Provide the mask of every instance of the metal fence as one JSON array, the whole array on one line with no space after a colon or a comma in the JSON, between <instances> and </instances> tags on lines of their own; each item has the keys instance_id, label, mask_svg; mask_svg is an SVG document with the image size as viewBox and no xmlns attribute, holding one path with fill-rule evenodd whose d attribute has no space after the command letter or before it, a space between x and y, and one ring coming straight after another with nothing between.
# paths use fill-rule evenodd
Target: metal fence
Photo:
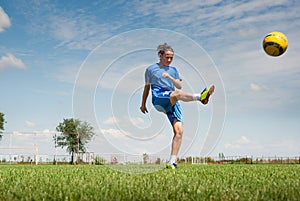
<instances>
[{"instance_id":1,"label":"metal fence","mask_svg":"<svg viewBox=\"0 0 300 201\"><path fill-rule=\"evenodd\" d=\"M167 162L168 156L166 155L150 155L146 154L140 155L128 155L125 153L100 153L88 152L86 153L79 153L79 155L75 154L74 157L74 163L80 163L101 165L110 164L162 164ZM268 156L268 157L263 156L259 157L247 156L238 156L216 157L210 157L188 156L189 157L178 158L178 163L185 164L300 164L300 156L290 157L275 156L273 157ZM4 154L0 154L0 164L61 164L70 163L71 159L71 155L37 155L33 150L32 153Z\"/></svg>"},{"instance_id":2,"label":"metal fence","mask_svg":"<svg viewBox=\"0 0 300 201\"><path fill-rule=\"evenodd\" d=\"M296 156L292 157L288 156L284 157L280 156L262 156L258 157L250 156L240 156L212 157L199 157L191 156L183 159L180 159L181 162L195 164L300 164L300 156Z\"/></svg>"}]
</instances>

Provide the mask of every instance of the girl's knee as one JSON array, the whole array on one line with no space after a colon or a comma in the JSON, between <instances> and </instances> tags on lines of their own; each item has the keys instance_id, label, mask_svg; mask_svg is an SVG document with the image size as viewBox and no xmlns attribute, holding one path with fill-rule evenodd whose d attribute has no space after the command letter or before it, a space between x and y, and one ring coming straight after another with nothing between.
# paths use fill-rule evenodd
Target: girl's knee
<instances>
[{"instance_id":1,"label":"girl's knee","mask_svg":"<svg viewBox=\"0 0 300 201\"><path fill-rule=\"evenodd\" d=\"M179 92L175 91L174 92L170 94L170 102L172 106L175 105L178 100L177 95L178 97L178 93Z\"/></svg>"},{"instance_id":2,"label":"girl's knee","mask_svg":"<svg viewBox=\"0 0 300 201\"><path fill-rule=\"evenodd\" d=\"M174 128L173 126L174 132L174 136L178 138L182 138L183 133L183 129L182 122L176 121L174 124Z\"/></svg>"}]
</instances>

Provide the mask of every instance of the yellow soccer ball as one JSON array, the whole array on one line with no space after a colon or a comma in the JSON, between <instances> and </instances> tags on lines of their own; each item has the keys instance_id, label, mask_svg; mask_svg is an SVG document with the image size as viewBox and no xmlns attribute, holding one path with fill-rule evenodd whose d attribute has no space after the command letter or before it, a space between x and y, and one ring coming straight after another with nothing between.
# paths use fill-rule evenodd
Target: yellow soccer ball
<instances>
[{"instance_id":1,"label":"yellow soccer ball","mask_svg":"<svg viewBox=\"0 0 300 201\"><path fill-rule=\"evenodd\" d=\"M282 55L286 50L288 46L288 42L287 38L283 33L279 32L271 32L265 36L263 42L263 48L264 50L268 55L276 57Z\"/></svg>"}]
</instances>

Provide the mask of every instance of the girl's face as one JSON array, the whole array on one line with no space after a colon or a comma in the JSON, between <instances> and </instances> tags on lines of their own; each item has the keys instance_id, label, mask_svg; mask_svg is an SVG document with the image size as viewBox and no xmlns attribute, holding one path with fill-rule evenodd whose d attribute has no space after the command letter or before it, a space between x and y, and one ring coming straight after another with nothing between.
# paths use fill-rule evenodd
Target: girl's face
<instances>
[{"instance_id":1,"label":"girl's face","mask_svg":"<svg viewBox=\"0 0 300 201\"><path fill-rule=\"evenodd\" d=\"M165 51L164 54L160 54L160 64L163 66L169 66L171 63L173 59L174 53L170 51Z\"/></svg>"}]
</instances>

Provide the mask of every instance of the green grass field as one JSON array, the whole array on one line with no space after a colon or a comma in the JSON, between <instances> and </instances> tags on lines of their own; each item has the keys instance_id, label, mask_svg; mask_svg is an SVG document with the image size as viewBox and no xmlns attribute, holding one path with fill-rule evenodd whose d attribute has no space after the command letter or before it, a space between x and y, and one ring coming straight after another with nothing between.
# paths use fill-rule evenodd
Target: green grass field
<instances>
[{"instance_id":1,"label":"green grass field","mask_svg":"<svg viewBox=\"0 0 300 201\"><path fill-rule=\"evenodd\" d=\"M10 201L11 200L300 200L300 165L182 165L176 171L164 169L146 174L131 174L120 172L106 166L72 165L60 165L56 166L52 165L0 165L0 200ZM131 168L145 168L145 166L131 166Z\"/></svg>"}]
</instances>

